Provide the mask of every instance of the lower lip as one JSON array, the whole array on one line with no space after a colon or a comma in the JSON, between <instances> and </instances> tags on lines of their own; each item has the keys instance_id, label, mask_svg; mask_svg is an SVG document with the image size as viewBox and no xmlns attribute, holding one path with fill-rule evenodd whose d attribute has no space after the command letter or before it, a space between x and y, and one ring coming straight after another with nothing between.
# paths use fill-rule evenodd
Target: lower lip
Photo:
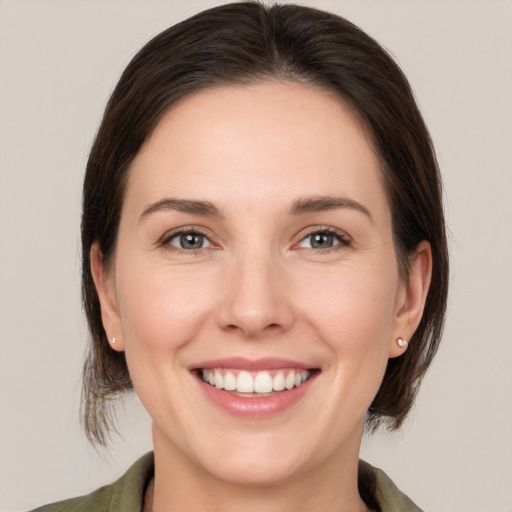
<instances>
[{"instance_id":1,"label":"lower lip","mask_svg":"<svg viewBox=\"0 0 512 512\"><path fill-rule=\"evenodd\" d=\"M316 372L305 382L299 386L290 390L282 391L270 396L262 397L242 397L234 395L227 391L219 389L197 378L201 388L211 402L229 414L240 417L256 419L274 416L284 411L299 401L307 392L318 375Z\"/></svg>"}]
</instances>

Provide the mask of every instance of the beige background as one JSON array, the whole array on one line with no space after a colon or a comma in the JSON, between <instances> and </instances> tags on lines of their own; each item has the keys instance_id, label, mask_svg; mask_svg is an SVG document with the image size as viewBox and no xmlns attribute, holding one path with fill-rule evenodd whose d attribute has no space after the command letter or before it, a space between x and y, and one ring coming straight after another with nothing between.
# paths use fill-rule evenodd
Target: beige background
<instances>
[{"instance_id":1,"label":"beige background","mask_svg":"<svg viewBox=\"0 0 512 512\"><path fill-rule=\"evenodd\" d=\"M81 183L85 159L110 90L133 53L151 36L167 26L217 2L202 0L159 1L155 0L0 0L0 510L13 512L89 491L117 477L137 456L150 449L149 422L135 399L120 414L122 438L115 438L111 450L96 452L85 440L78 423L79 381L86 334L79 298L79 218ZM384 468L425 511L512 512L512 200L512 2L505 0L317 1L308 4L336 11L360 25L393 52L410 79L434 139L444 175L453 264L449 317L443 347L425 382L412 417L399 435L379 435L364 442L363 457Z\"/></svg>"}]
</instances>

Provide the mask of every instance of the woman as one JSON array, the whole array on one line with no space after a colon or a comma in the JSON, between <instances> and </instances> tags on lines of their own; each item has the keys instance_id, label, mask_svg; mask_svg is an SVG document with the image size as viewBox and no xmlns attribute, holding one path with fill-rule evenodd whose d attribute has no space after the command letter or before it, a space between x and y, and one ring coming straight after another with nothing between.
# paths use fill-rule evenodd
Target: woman
<instances>
[{"instance_id":1,"label":"woman","mask_svg":"<svg viewBox=\"0 0 512 512\"><path fill-rule=\"evenodd\" d=\"M205 11L159 34L138 53L126 69L109 102L89 159L84 186L82 227L83 298L91 333L90 352L84 369L83 416L88 438L103 445L112 423L108 400L133 387L153 420L154 451L136 463L119 481L86 497L50 505L39 510L293 510L420 510L380 471L357 459L364 428L399 428L411 408L421 380L436 351L443 326L448 269L440 180L431 141L404 75L379 45L355 26L332 14L292 5L265 7L256 3L235 3Z\"/></svg>"}]
</instances>

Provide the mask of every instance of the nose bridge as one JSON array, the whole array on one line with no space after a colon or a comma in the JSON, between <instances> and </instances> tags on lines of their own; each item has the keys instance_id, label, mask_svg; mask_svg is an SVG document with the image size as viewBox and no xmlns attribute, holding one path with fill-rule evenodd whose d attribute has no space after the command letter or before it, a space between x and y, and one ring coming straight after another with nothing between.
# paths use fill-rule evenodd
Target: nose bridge
<instances>
[{"instance_id":1,"label":"nose bridge","mask_svg":"<svg viewBox=\"0 0 512 512\"><path fill-rule=\"evenodd\" d=\"M269 247L255 247L251 243L251 247L247 246L237 251L233 256L229 276L221 308L220 318L223 327L241 332L247 337L258 337L269 331L283 330L289 327L291 320L291 308L286 296L285 274L281 261L272 251Z\"/></svg>"}]
</instances>

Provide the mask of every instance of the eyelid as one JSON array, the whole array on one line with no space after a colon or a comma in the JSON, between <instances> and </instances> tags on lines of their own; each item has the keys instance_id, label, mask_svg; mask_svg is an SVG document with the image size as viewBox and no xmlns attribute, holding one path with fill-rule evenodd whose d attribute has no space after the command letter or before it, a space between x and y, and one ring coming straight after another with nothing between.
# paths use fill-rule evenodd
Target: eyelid
<instances>
[{"instance_id":1,"label":"eyelid","mask_svg":"<svg viewBox=\"0 0 512 512\"><path fill-rule=\"evenodd\" d=\"M179 252L193 253L207 249L217 249L221 247L214 242L213 243L211 232L204 228L193 225L186 225L177 227L168 231L158 240L157 244L162 247ZM169 241L178 236L191 233L196 233L205 237L211 246L198 249L183 249L169 244Z\"/></svg>"},{"instance_id":2,"label":"eyelid","mask_svg":"<svg viewBox=\"0 0 512 512\"><path fill-rule=\"evenodd\" d=\"M298 241L294 243L294 247L296 247L302 242L309 237L317 233L324 233L332 235L340 242L336 245L330 248L322 249L310 249L316 252L325 252L335 250L341 247L346 247L351 245L352 241L352 237L342 230L335 228L331 226L311 226L307 228L306 227L298 237ZM301 248L307 250L311 248L309 248Z\"/></svg>"},{"instance_id":3,"label":"eyelid","mask_svg":"<svg viewBox=\"0 0 512 512\"><path fill-rule=\"evenodd\" d=\"M212 236L211 231L200 226L192 225L186 225L174 228L166 232L161 236L157 242L158 246L170 248L175 251L181 252L185 252L189 254L208 249L221 249L220 244L216 243L212 240ZM352 242L352 237L342 230L329 226L316 225L318 226L310 226L305 228L295 237L297 241L294 243L292 248L296 248L303 241L310 236L317 233L326 233L334 236L340 243L328 249L310 249L316 252L327 252L330 250L336 250L337 248L350 246ZM211 245L200 249L183 249L169 244L170 240L176 237L188 233L196 233L205 237ZM309 248L302 248L307 250Z\"/></svg>"}]
</instances>

